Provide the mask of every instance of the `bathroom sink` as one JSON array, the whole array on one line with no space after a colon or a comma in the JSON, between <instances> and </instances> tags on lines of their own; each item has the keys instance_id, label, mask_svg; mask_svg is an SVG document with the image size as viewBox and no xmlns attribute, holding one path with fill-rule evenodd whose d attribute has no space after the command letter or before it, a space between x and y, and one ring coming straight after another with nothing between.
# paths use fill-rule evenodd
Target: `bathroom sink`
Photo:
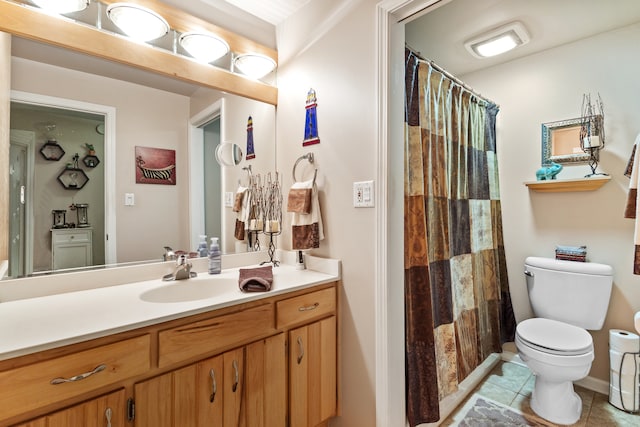
<instances>
[{"instance_id":1,"label":"bathroom sink","mask_svg":"<svg viewBox=\"0 0 640 427\"><path fill-rule=\"evenodd\" d=\"M192 279L188 280L177 281L151 289L142 293L140 297L143 301L155 303L174 303L194 301L205 299L209 299L234 292L239 292L238 283L237 279L229 278L207 278L203 280Z\"/></svg>"},{"instance_id":2,"label":"bathroom sink","mask_svg":"<svg viewBox=\"0 0 640 427\"><path fill-rule=\"evenodd\" d=\"M640 332L640 311L636 313L634 317L635 327L639 334Z\"/></svg>"}]
</instances>

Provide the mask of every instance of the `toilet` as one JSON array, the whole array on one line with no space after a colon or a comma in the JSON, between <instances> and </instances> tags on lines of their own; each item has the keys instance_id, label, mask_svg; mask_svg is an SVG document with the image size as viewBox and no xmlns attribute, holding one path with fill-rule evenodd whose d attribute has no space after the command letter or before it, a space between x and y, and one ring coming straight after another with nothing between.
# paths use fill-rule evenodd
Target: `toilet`
<instances>
[{"instance_id":1,"label":"toilet","mask_svg":"<svg viewBox=\"0 0 640 427\"><path fill-rule=\"evenodd\" d=\"M612 286L613 272L611 267L603 264L567 261L537 257L528 257L525 261L525 276L531 306L536 317L519 322L516 329L515 341L520 357L535 375L535 385L531 398L531 407L536 414L545 419L558 424L574 424L580 417L582 405L580 397L574 391L573 382L586 377L589 373L594 356L593 340L587 330L598 330L602 328L608 308Z\"/></svg>"}]
</instances>

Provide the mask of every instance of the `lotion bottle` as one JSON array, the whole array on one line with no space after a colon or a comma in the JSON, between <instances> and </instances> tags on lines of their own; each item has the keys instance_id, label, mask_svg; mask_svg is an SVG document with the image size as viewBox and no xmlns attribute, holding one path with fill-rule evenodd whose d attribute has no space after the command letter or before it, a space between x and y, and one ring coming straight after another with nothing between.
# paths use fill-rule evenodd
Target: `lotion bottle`
<instances>
[{"instance_id":1,"label":"lotion bottle","mask_svg":"<svg viewBox=\"0 0 640 427\"><path fill-rule=\"evenodd\" d=\"M197 249L198 255L200 257L207 257L208 255L208 250L206 238L206 235L201 235L199 245Z\"/></svg>"},{"instance_id":2,"label":"lotion bottle","mask_svg":"<svg viewBox=\"0 0 640 427\"><path fill-rule=\"evenodd\" d=\"M221 274L221 254L219 246L217 237L211 237L211 245L209 251L209 259L208 274Z\"/></svg>"}]
</instances>

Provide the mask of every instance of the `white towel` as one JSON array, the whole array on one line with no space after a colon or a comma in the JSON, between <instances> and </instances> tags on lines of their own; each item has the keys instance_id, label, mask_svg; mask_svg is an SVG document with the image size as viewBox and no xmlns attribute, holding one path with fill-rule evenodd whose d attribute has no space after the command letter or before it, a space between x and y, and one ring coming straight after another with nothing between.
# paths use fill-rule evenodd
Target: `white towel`
<instances>
[{"instance_id":1,"label":"white towel","mask_svg":"<svg viewBox=\"0 0 640 427\"><path fill-rule=\"evenodd\" d=\"M313 180L294 183L291 188L292 190L301 189L312 189L311 204L311 209L309 214L292 212L292 249L299 250L318 248L320 241L324 239L323 226L322 222L320 206L318 198L318 192Z\"/></svg>"},{"instance_id":2,"label":"white towel","mask_svg":"<svg viewBox=\"0 0 640 427\"><path fill-rule=\"evenodd\" d=\"M638 188L640 185L640 155L638 146L640 145L640 133L636 138L629 163L631 164L631 171L628 195L624 215L625 218L630 218L635 219L634 244L634 254L633 273L636 275L640 275L640 204L638 200Z\"/></svg>"}]
</instances>

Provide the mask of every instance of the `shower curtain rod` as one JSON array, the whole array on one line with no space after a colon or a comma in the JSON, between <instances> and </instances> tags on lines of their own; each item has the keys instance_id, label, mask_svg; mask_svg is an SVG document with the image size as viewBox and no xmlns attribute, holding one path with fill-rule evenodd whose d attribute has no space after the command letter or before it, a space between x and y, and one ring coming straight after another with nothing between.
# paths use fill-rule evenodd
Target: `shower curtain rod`
<instances>
[{"instance_id":1,"label":"shower curtain rod","mask_svg":"<svg viewBox=\"0 0 640 427\"><path fill-rule=\"evenodd\" d=\"M405 43L405 46L415 55L421 60L430 64L435 69L443 74L450 79L455 83L462 87L473 95L480 99L484 101L496 105L499 109L499 104L484 96L478 92L470 86L449 72L444 68L433 61L422 56L420 52L418 52L409 45Z\"/></svg>"}]
</instances>

